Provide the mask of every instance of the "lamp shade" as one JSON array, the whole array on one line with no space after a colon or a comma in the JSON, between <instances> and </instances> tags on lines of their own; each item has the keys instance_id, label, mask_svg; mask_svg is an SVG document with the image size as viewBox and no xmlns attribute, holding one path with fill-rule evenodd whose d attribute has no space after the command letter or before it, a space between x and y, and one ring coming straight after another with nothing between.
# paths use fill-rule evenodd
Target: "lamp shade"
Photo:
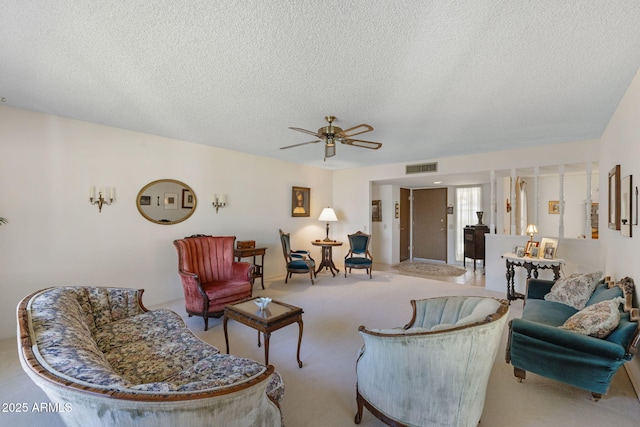
<instances>
[{"instance_id":1,"label":"lamp shade","mask_svg":"<svg viewBox=\"0 0 640 427\"><path fill-rule=\"evenodd\" d=\"M536 225L534 224L528 224L526 229L526 233L531 235L534 234L538 233L538 230Z\"/></svg>"},{"instance_id":2,"label":"lamp shade","mask_svg":"<svg viewBox=\"0 0 640 427\"><path fill-rule=\"evenodd\" d=\"M318 219L318 220L328 222L338 221L338 219L333 209L328 207L323 209Z\"/></svg>"}]
</instances>

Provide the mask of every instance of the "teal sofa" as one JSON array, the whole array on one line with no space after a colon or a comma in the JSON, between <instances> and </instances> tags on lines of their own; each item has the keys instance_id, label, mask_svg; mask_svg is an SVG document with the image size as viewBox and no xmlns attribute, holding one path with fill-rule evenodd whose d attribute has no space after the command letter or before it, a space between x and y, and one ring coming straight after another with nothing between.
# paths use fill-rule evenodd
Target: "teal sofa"
<instances>
[{"instance_id":1,"label":"teal sofa","mask_svg":"<svg viewBox=\"0 0 640 427\"><path fill-rule=\"evenodd\" d=\"M563 303L545 300L545 295L549 293L555 281L536 279L529 279L522 318L513 319L509 324L509 336L506 352L506 361L514 366L514 374L520 381L525 380L526 370L591 392L596 401L607 392L613 376L624 363L630 360L637 351L640 338L638 331L638 322L631 320L630 312L625 312L623 303L619 306L620 314L620 323L606 338L598 338L559 328L569 318L580 310ZM594 304L623 296L623 291L620 286L609 287L606 283L599 281L585 308Z\"/></svg>"}]
</instances>

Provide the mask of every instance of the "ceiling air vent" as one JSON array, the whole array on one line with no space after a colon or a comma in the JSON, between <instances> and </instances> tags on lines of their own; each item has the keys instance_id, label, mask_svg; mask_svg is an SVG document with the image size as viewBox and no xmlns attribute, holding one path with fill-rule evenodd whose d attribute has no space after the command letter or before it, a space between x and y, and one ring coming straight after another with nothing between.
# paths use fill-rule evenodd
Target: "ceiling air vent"
<instances>
[{"instance_id":1,"label":"ceiling air vent","mask_svg":"<svg viewBox=\"0 0 640 427\"><path fill-rule=\"evenodd\" d=\"M410 165L406 165L406 174L410 174L430 172L437 172L437 162L432 162L434 163L429 163Z\"/></svg>"}]
</instances>

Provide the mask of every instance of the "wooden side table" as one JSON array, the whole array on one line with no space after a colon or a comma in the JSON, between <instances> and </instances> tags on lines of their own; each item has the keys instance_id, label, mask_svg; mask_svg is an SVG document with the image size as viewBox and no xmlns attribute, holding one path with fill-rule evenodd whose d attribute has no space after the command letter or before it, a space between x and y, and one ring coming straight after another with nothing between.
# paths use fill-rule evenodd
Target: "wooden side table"
<instances>
[{"instance_id":1,"label":"wooden side table","mask_svg":"<svg viewBox=\"0 0 640 427\"><path fill-rule=\"evenodd\" d=\"M315 273L317 274L324 267L330 270L334 278L339 271L339 270L335 265L332 259L332 248L335 246L340 246L344 243L337 241L316 240L311 242L313 246L321 246L322 250L322 257L321 262L318 267Z\"/></svg>"},{"instance_id":2,"label":"wooden side table","mask_svg":"<svg viewBox=\"0 0 640 427\"><path fill-rule=\"evenodd\" d=\"M252 284L254 283L256 278L260 278L261 282L262 289L265 289L264 284L264 270L263 272L264 264L264 256L266 252L266 247L261 247L257 248L253 247L254 248L238 248L234 249L234 255L239 262L242 258L253 257L254 272L252 278ZM261 256L260 264L257 264L256 256Z\"/></svg>"},{"instance_id":3,"label":"wooden side table","mask_svg":"<svg viewBox=\"0 0 640 427\"><path fill-rule=\"evenodd\" d=\"M269 345L271 332L293 323L298 323L299 327L299 335L297 349L297 361L300 369L304 365L300 358L300 350L303 331L302 308L291 305L278 301L272 300L266 309L262 310L254 303L255 297L231 304L225 305L223 324L227 354L229 354L229 345L227 329L227 323L229 319L235 320L258 331L258 346L261 346L260 337L261 331L264 336L265 365L269 365Z\"/></svg>"},{"instance_id":4,"label":"wooden side table","mask_svg":"<svg viewBox=\"0 0 640 427\"><path fill-rule=\"evenodd\" d=\"M526 295L515 292L514 280L515 276L515 267L523 267L527 272L527 280L531 278L532 274L534 278L538 278L538 270L551 269L554 274L554 280L560 279L560 268L566 262L562 259L551 259L524 257L520 257L512 253L506 253L501 256L506 262L507 297L509 303L514 300L519 299L525 299Z\"/></svg>"}]
</instances>

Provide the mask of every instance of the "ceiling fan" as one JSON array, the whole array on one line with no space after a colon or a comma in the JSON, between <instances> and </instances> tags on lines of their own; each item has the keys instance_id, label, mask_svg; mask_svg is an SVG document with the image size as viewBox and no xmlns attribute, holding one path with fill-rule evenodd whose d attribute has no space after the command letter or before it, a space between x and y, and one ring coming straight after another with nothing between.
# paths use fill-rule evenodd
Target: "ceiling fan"
<instances>
[{"instance_id":1,"label":"ceiling fan","mask_svg":"<svg viewBox=\"0 0 640 427\"><path fill-rule=\"evenodd\" d=\"M325 152L324 159L335 156L336 152L336 140L343 144L350 145L362 148L374 149L379 149L382 145L381 143L356 139L352 139L353 136L368 132L373 131L373 127L367 124L361 124L345 130L332 125L336 118L335 116L326 116L325 118L329 125L322 127L315 132L295 127L289 127L289 129L309 134L314 136L319 139L283 147L279 149L286 149L319 142L324 140L325 144Z\"/></svg>"}]
</instances>

